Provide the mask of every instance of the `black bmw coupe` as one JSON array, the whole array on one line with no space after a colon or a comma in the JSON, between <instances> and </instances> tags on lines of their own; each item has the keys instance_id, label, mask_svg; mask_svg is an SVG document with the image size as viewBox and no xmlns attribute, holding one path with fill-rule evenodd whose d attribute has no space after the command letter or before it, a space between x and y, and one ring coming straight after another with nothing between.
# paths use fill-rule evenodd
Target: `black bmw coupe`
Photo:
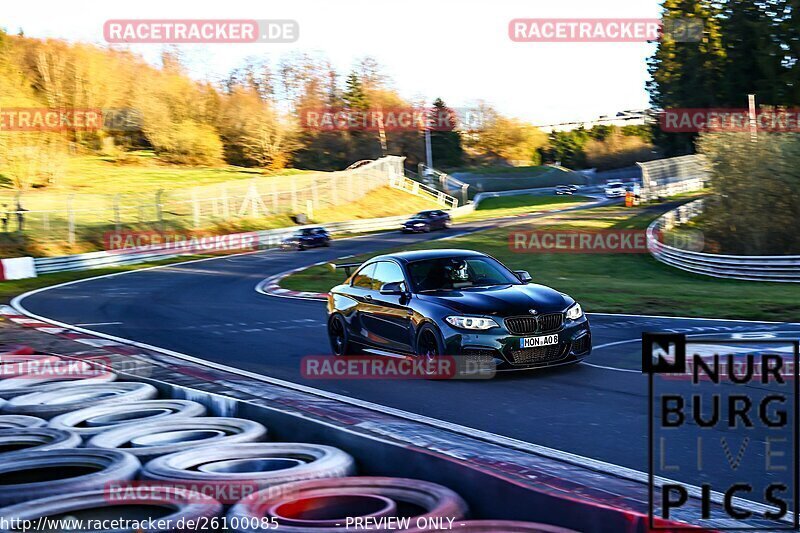
<instances>
[{"instance_id":1,"label":"black bmw coupe","mask_svg":"<svg viewBox=\"0 0 800 533\"><path fill-rule=\"evenodd\" d=\"M402 252L375 257L364 263L344 283L333 288L328 296L328 331L332 349L336 355L349 355L363 351L433 358L440 355L472 355L492 358L498 371L554 366L578 362L589 355L592 347L589 322L580 305L567 295L551 288L533 283L528 272L510 270L497 260L485 254L467 250L431 250Z\"/></svg>"}]
</instances>

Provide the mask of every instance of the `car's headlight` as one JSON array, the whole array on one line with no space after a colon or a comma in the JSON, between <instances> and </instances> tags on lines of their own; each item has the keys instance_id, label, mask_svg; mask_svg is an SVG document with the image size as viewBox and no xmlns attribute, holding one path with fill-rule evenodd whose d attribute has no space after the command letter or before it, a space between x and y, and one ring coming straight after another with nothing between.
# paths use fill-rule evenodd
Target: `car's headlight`
<instances>
[{"instance_id":1,"label":"car's headlight","mask_svg":"<svg viewBox=\"0 0 800 533\"><path fill-rule=\"evenodd\" d=\"M490 318L477 317L459 316L450 316L445 319L452 326L463 329L482 330L487 330L498 326L497 322Z\"/></svg>"},{"instance_id":2,"label":"car's headlight","mask_svg":"<svg viewBox=\"0 0 800 533\"><path fill-rule=\"evenodd\" d=\"M565 316L569 319L574 320L581 318L583 315L583 311L580 304L576 303L568 309Z\"/></svg>"},{"instance_id":3,"label":"car's headlight","mask_svg":"<svg viewBox=\"0 0 800 533\"><path fill-rule=\"evenodd\" d=\"M422 222L418 222L413 224L415 226L423 226L426 224Z\"/></svg>"}]
</instances>

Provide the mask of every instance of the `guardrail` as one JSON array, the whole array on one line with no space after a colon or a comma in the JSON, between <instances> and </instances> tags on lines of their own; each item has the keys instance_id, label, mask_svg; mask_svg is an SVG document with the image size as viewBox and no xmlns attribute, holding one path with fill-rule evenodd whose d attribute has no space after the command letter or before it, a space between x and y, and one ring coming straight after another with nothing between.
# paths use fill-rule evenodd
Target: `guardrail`
<instances>
[{"instance_id":1,"label":"guardrail","mask_svg":"<svg viewBox=\"0 0 800 533\"><path fill-rule=\"evenodd\" d=\"M68 271L75 271L115 266L121 266L199 253L195 245L188 243L184 246L168 245L153 245L129 250L100 251L67 256L38 258L34 260L37 274L43 274ZM323 226L332 234L359 233L399 228L400 224L407 219L408 215L329 223ZM258 249L277 248L283 239L300 229L321 226L316 224L228 235L226 237L233 240L246 237L257 242Z\"/></svg>"},{"instance_id":2,"label":"guardrail","mask_svg":"<svg viewBox=\"0 0 800 533\"><path fill-rule=\"evenodd\" d=\"M518 189L503 191L480 192L475 195L471 205L477 207L483 201L489 198L513 196L533 195L542 196L554 194L554 187L539 187L541 188ZM603 186L584 186L574 193L579 196L586 194L603 194Z\"/></svg>"},{"instance_id":3,"label":"guardrail","mask_svg":"<svg viewBox=\"0 0 800 533\"><path fill-rule=\"evenodd\" d=\"M438 182L438 189L446 193L456 192L460 192L462 205L468 203L469 192L468 192L470 185L446 173L419 162L418 168L420 179L428 179L435 183Z\"/></svg>"},{"instance_id":4,"label":"guardrail","mask_svg":"<svg viewBox=\"0 0 800 533\"><path fill-rule=\"evenodd\" d=\"M394 175L389 178L389 183L391 187L402 190L411 194L418 196L428 197L434 200L440 205L446 208L452 209L458 207L458 200L452 196L444 192L409 178L403 175Z\"/></svg>"},{"instance_id":5,"label":"guardrail","mask_svg":"<svg viewBox=\"0 0 800 533\"><path fill-rule=\"evenodd\" d=\"M688 272L715 277L751 281L792 282L800 282L800 256L743 256L703 253L684 250L664 244L659 238L659 232L663 231L684 223L702 212L703 200L701 199L683 205L663 215L649 225L647 232L648 249L655 259L663 263Z\"/></svg>"}]
</instances>

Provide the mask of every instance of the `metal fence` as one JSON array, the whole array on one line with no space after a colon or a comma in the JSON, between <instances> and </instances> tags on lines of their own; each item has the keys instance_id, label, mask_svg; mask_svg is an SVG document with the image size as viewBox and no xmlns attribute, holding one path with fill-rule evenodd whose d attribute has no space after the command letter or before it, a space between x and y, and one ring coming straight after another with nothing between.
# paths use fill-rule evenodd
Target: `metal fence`
<instances>
[{"instance_id":1,"label":"metal fence","mask_svg":"<svg viewBox=\"0 0 800 533\"><path fill-rule=\"evenodd\" d=\"M468 202L469 189L470 185L448 174L426 165L422 163L418 163L418 179L445 193L460 197L462 205Z\"/></svg>"},{"instance_id":2,"label":"metal fence","mask_svg":"<svg viewBox=\"0 0 800 533\"><path fill-rule=\"evenodd\" d=\"M646 201L678 194L700 190L708 185L710 178L707 162L703 156L695 155L677 157L657 160L636 164L642 169L642 199Z\"/></svg>"},{"instance_id":3,"label":"metal fence","mask_svg":"<svg viewBox=\"0 0 800 533\"><path fill-rule=\"evenodd\" d=\"M245 218L257 218L280 214L306 214L311 218L315 212L364 198L377 188L393 184L393 178L403 177L403 157L388 156L341 172L302 174L229 181L223 183L172 190L161 190L141 194L121 195L74 194L60 195L36 191L27 194L0 196L0 218L8 219L1 230L21 232L44 241L65 241L72 244L84 233L146 227L203 228Z\"/></svg>"},{"instance_id":4,"label":"metal fence","mask_svg":"<svg viewBox=\"0 0 800 533\"><path fill-rule=\"evenodd\" d=\"M43 274L67 271L75 271L140 263L199 253L192 243L188 243L184 246L155 245L126 250L103 251L57 257L34 258L37 274ZM399 229L403 221L407 219L408 215L358 220L325 224L325 228L332 234L347 234L386 230ZM252 238L253 248L259 250L265 250L279 247L282 240L300 229L316 226L307 225L241 234L228 235L228 237L245 236Z\"/></svg>"},{"instance_id":5,"label":"metal fence","mask_svg":"<svg viewBox=\"0 0 800 533\"><path fill-rule=\"evenodd\" d=\"M390 186L397 189L403 190L411 194L418 196L427 197L435 201L444 208L451 209L458 207L458 200L454 197L442 191L409 178L402 175L390 177Z\"/></svg>"},{"instance_id":6,"label":"metal fence","mask_svg":"<svg viewBox=\"0 0 800 533\"><path fill-rule=\"evenodd\" d=\"M665 214L650 224L647 230L648 250L658 261L685 271L714 277L753 281L792 282L800 282L800 256L741 256L703 253L679 249L665 244L659 238L660 233L671 229L686 222L703 211L703 200L695 200Z\"/></svg>"}]
</instances>

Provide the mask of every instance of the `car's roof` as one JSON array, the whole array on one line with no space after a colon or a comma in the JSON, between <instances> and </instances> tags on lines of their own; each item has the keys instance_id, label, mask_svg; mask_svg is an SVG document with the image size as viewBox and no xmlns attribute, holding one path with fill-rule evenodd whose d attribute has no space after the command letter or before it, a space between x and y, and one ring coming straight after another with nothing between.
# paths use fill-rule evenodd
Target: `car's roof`
<instances>
[{"instance_id":1,"label":"car's roof","mask_svg":"<svg viewBox=\"0 0 800 533\"><path fill-rule=\"evenodd\" d=\"M370 261L385 259L394 259L401 262L409 262L427 259L434 259L456 257L466 257L485 256L485 254L471 250L453 249L436 249L432 250L406 251L387 254L375 257Z\"/></svg>"}]
</instances>

